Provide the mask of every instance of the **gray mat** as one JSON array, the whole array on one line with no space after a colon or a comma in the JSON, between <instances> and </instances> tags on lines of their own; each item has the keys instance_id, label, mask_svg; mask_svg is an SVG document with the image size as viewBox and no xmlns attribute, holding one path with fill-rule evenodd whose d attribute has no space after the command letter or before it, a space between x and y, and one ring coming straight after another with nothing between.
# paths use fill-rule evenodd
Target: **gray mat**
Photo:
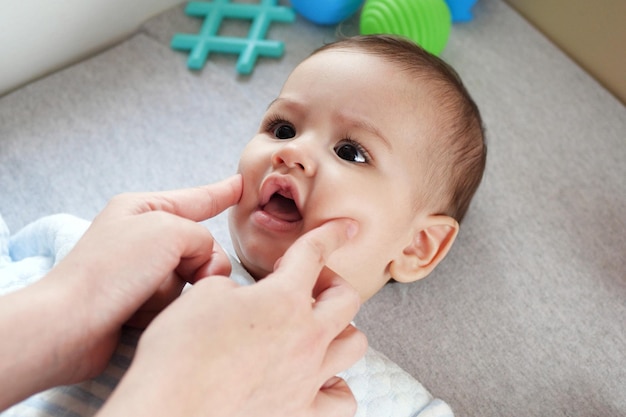
<instances>
[{"instance_id":1,"label":"gray mat","mask_svg":"<svg viewBox=\"0 0 626 417\"><path fill-rule=\"evenodd\" d=\"M474 9L476 20L455 26L443 57L458 69L481 109L488 129L489 157L486 176L451 254L430 277L412 285L388 285L363 307L357 322L368 334L371 345L387 354L438 396L450 403L459 416L539 415L562 416L626 416L626 111L624 106L500 0L481 0ZM169 41L175 32L196 32L199 22L184 15L180 6L151 20L131 39L97 56L49 76L0 98L0 212L13 230L48 213L67 212L91 219L113 194L125 191L167 189L216 181L235 171L239 152L252 135L269 101L274 98L289 71L315 48L335 37L335 28L321 28L299 19L295 25L274 25L269 38L287 40L284 59L261 59L251 77L239 77L234 72L235 57L215 56L202 72L192 73L185 68L186 54L170 50ZM230 246L224 216L208 222L218 239ZM341 27L345 33L355 33L354 19ZM227 30L246 30L236 24Z\"/></svg>"}]
</instances>

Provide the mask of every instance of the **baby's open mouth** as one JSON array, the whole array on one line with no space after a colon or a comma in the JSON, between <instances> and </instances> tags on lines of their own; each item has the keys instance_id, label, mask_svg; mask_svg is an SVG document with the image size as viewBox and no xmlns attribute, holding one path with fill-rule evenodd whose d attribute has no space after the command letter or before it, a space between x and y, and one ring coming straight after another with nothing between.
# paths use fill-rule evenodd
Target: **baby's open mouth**
<instances>
[{"instance_id":1,"label":"baby's open mouth","mask_svg":"<svg viewBox=\"0 0 626 417\"><path fill-rule=\"evenodd\" d=\"M272 216L286 222L296 222L302 220L301 214L296 204L291 195L291 193L286 190L280 190L272 195L267 203L261 208L266 212Z\"/></svg>"}]
</instances>

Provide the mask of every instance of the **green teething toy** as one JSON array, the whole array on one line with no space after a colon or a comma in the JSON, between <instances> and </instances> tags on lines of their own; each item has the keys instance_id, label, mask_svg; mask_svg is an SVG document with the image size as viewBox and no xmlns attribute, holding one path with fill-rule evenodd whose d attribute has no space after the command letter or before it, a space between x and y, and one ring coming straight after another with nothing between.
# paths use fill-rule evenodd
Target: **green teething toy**
<instances>
[{"instance_id":1,"label":"green teething toy","mask_svg":"<svg viewBox=\"0 0 626 417\"><path fill-rule=\"evenodd\" d=\"M439 55L444 49L448 39L452 23L451 14L445 0L367 0L362 11L360 21L360 33L365 35L370 34L391 34L403 36L409 38L434 55Z\"/></svg>"}]
</instances>

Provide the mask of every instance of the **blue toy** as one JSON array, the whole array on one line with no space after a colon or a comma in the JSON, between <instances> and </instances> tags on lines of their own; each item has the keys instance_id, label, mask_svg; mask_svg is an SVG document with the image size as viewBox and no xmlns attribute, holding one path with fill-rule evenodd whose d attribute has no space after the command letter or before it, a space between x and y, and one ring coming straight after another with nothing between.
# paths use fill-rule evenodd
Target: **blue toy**
<instances>
[{"instance_id":1,"label":"blue toy","mask_svg":"<svg viewBox=\"0 0 626 417\"><path fill-rule=\"evenodd\" d=\"M452 17L452 22L465 22L469 21L473 19L473 15L471 9L478 0L445 0L450 10Z\"/></svg>"},{"instance_id":2,"label":"blue toy","mask_svg":"<svg viewBox=\"0 0 626 417\"><path fill-rule=\"evenodd\" d=\"M365 0L291 0L292 7L300 14L309 20L317 24L324 25L331 25L336 24L346 19L354 14L360 7Z\"/></svg>"},{"instance_id":3,"label":"blue toy","mask_svg":"<svg viewBox=\"0 0 626 417\"><path fill-rule=\"evenodd\" d=\"M185 13L191 16L200 17L205 19L199 34L177 34L172 38L171 45L172 49L191 51L186 64L189 69L201 69L205 64L210 53L214 52L240 54L235 68L239 74L250 74L259 56L280 57L284 51L284 42L263 39L272 21L285 22L294 22L296 13L290 8L276 5L277 0L261 0L260 4L229 3L229 0L215 0L211 2L192 1L186 6ZM216 35L224 18L237 19L248 19L252 20L251 26L247 38L228 37Z\"/></svg>"}]
</instances>

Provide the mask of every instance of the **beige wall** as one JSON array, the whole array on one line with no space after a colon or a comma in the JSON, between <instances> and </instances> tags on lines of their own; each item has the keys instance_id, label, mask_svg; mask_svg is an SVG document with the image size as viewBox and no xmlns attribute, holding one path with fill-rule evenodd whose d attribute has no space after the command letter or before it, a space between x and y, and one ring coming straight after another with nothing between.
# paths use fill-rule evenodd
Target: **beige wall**
<instances>
[{"instance_id":1,"label":"beige wall","mask_svg":"<svg viewBox=\"0 0 626 417\"><path fill-rule=\"evenodd\" d=\"M513 7L577 62L626 105L626 0L505 0Z\"/></svg>"}]
</instances>

